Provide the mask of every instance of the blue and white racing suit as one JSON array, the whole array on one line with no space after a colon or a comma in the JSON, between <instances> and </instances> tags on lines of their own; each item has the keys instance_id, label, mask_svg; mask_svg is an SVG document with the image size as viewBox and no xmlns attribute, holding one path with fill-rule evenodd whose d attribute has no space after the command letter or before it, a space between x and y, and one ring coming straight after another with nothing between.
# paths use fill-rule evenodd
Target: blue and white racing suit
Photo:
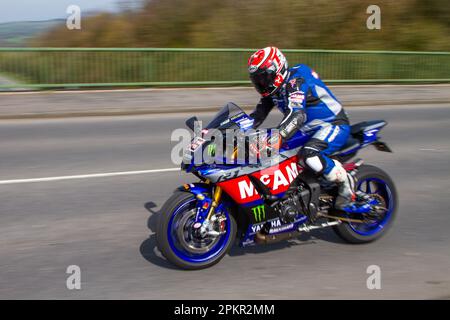
<instances>
[{"instance_id":1,"label":"blue and white racing suit","mask_svg":"<svg viewBox=\"0 0 450 320\"><path fill-rule=\"evenodd\" d=\"M338 163L327 156L344 146L350 134L349 120L341 104L313 70L306 65L300 64L290 69L287 79L279 90L273 95L261 98L254 112L250 115L254 120L254 128L258 127L265 119L275 105L285 115L278 127L283 141L289 140L299 129L306 131L312 131L312 137L302 149L301 155L306 165L314 171L321 174L328 175Z\"/></svg>"}]
</instances>

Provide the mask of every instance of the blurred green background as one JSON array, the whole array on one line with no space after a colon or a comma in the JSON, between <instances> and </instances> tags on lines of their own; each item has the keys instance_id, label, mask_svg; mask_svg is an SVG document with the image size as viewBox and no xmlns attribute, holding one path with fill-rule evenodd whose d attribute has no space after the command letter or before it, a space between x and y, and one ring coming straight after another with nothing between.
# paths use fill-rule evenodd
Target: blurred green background
<instances>
[{"instance_id":1,"label":"blurred green background","mask_svg":"<svg viewBox=\"0 0 450 320\"><path fill-rule=\"evenodd\" d=\"M283 48L302 49L306 48L317 49L399 50L450 51L450 5L448 0L343 0L339 1L319 0L144 0L140 9L127 9L126 1L121 0L123 11L117 14L107 13L88 17L82 21L82 31L70 31L64 26L58 27L32 41L34 46L81 47L224 47L255 48L273 45ZM366 29L367 7L374 4L381 8L381 30L370 30Z\"/></svg>"},{"instance_id":2,"label":"blurred green background","mask_svg":"<svg viewBox=\"0 0 450 320\"><path fill-rule=\"evenodd\" d=\"M83 17L80 30L67 30L64 21L52 24L46 29L23 39L22 44L29 48L4 48L0 50L0 75L14 81L0 87L11 87L18 83L39 87L124 86L209 85L236 85L247 84L246 61L254 49L271 45L278 46L285 52L291 65L305 63L316 69L326 81L338 83L426 82L449 82L450 76L450 5L447 0L419 0L377 1L355 0L335 1L313 0L256 1L216 0L119 0L121 11L114 13L99 13ZM367 6L377 4L381 9L381 30L369 30L366 26Z\"/></svg>"}]
</instances>

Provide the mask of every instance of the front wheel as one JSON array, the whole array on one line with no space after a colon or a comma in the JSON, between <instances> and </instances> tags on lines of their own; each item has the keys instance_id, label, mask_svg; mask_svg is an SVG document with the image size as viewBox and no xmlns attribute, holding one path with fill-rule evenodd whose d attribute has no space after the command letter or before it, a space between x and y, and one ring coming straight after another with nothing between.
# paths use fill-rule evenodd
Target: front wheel
<instances>
[{"instance_id":1,"label":"front wheel","mask_svg":"<svg viewBox=\"0 0 450 320\"><path fill-rule=\"evenodd\" d=\"M356 177L356 190L361 191L376 199L380 205L387 209L376 216L369 219L364 219L366 223L360 223L346 222L334 227L334 230L341 238L350 243L365 243L373 241L383 236L391 227L396 217L398 204L397 193L392 179L383 171L375 166L367 165L362 165L358 170ZM353 216L349 218L361 218Z\"/></svg>"},{"instance_id":2,"label":"front wheel","mask_svg":"<svg viewBox=\"0 0 450 320\"><path fill-rule=\"evenodd\" d=\"M183 269L195 270L209 267L217 263L222 259L232 246L235 240L237 227L233 216L227 212L224 212L226 218L225 223L225 233L221 235L213 237L212 236L200 237L194 232L193 226L195 221L197 201L191 193L180 191L176 191L165 203L160 212L156 233L157 244L159 249L168 260L175 265Z\"/></svg>"}]
</instances>

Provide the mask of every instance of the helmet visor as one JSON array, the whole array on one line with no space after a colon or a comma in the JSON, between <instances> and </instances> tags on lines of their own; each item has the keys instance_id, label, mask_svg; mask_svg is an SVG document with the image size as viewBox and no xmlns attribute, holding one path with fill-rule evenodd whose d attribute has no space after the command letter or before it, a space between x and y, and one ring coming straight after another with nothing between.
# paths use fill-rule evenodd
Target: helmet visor
<instances>
[{"instance_id":1,"label":"helmet visor","mask_svg":"<svg viewBox=\"0 0 450 320\"><path fill-rule=\"evenodd\" d=\"M266 94L270 93L275 89L274 84L276 73L270 70L266 69L262 70L258 70L252 73L250 73L250 79L252 82L256 90L261 94Z\"/></svg>"}]
</instances>

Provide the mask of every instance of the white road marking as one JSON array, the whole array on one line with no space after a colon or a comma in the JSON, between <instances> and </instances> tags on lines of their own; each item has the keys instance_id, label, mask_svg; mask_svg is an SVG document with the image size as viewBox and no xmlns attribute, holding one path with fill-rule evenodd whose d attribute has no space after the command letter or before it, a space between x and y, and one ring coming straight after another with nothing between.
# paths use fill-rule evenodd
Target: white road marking
<instances>
[{"instance_id":1,"label":"white road marking","mask_svg":"<svg viewBox=\"0 0 450 320\"><path fill-rule=\"evenodd\" d=\"M0 180L0 185L14 184L27 183L41 182L60 181L64 180L85 179L93 178L110 177L116 176L135 175L166 172L177 171L181 168L166 168L164 169L145 170L133 171L116 172L102 173L91 174L77 175L66 176L48 177L38 178L22 179L4 180Z\"/></svg>"},{"instance_id":2,"label":"white road marking","mask_svg":"<svg viewBox=\"0 0 450 320\"><path fill-rule=\"evenodd\" d=\"M431 148L421 148L418 150L423 151L428 151L439 152L443 152L446 150Z\"/></svg>"}]
</instances>

